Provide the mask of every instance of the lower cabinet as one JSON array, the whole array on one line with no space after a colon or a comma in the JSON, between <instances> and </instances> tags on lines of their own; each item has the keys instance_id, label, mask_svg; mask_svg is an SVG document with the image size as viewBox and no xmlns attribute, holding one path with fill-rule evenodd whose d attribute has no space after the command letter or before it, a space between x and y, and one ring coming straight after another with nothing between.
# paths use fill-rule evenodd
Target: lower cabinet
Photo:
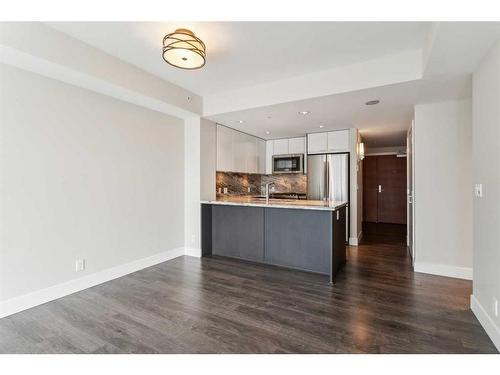
<instances>
[{"instance_id":1,"label":"lower cabinet","mask_svg":"<svg viewBox=\"0 0 500 375\"><path fill-rule=\"evenodd\" d=\"M330 263L332 247L332 211L287 209L279 208L268 208L265 212L265 259L266 263L326 274L330 274Z\"/></svg>"},{"instance_id":2,"label":"lower cabinet","mask_svg":"<svg viewBox=\"0 0 500 375\"><path fill-rule=\"evenodd\" d=\"M346 218L346 209L342 208L338 211L241 206L202 204L202 252L204 256L217 255L230 257L330 275L333 280L337 272L345 262Z\"/></svg>"},{"instance_id":3,"label":"lower cabinet","mask_svg":"<svg viewBox=\"0 0 500 375\"><path fill-rule=\"evenodd\" d=\"M212 254L238 258L248 260L262 262L264 261L264 208L259 207L212 205Z\"/></svg>"},{"instance_id":4,"label":"lower cabinet","mask_svg":"<svg viewBox=\"0 0 500 375\"><path fill-rule=\"evenodd\" d=\"M347 238L346 234L347 218L347 211L348 207L344 207L334 212L333 221L333 230L334 236L332 256L331 262L331 266L332 274L336 274L339 269L346 263L346 244Z\"/></svg>"}]
</instances>

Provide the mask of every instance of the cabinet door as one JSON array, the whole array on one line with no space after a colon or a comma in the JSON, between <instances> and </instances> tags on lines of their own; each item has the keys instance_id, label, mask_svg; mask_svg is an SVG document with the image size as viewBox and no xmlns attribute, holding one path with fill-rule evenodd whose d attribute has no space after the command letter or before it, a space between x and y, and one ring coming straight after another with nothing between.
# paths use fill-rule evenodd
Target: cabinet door
<instances>
[{"instance_id":1,"label":"cabinet door","mask_svg":"<svg viewBox=\"0 0 500 375\"><path fill-rule=\"evenodd\" d=\"M267 142L261 139L256 138L256 142L257 144L258 164L257 173L261 174L265 174L267 166L266 165L267 160L266 159L267 146Z\"/></svg>"},{"instance_id":2,"label":"cabinet door","mask_svg":"<svg viewBox=\"0 0 500 375\"><path fill-rule=\"evenodd\" d=\"M308 145L308 154L323 153L327 151L327 143L328 137L327 133L313 133L307 135Z\"/></svg>"},{"instance_id":3,"label":"cabinet door","mask_svg":"<svg viewBox=\"0 0 500 375\"><path fill-rule=\"evenodd\" d=\"M333 152L345 151L349 151L349 130L342 130L338 131L328 132L328 151Z\"/></svg>"},{"instance_id":4,"label":"cabinet door","mask_svg":"<svg viewBox=\"0 0 500 375\"><path fill-rule=\"evenodd\" d=\"M288 144L288 150L290 154L304 154L305 152L305 139L304 137L300 137L298 138L290 138Z\"/></svg>"},{"instance_id":5,"label":"cabinet door","mask_svg":"<svg viewBox=\"0 0 500 375\"><path fill-rule=\"evenodd\" d=\"M218 205L212 205L212 254L217 255L226 256L255 261L262 262L264 258L264 208L260 207L230 206Z\"/></svg>"},{"instance_id":6,"label":"cabinet door","mask_svg":"<svg viewBox=\"0 0 500 375\"><path fill-rule=\"evenodd\" d=\"M273 150L273 146L274 142L272 140L268 140L267 142L266 140L266 157L265 164L266 162L265 173L268 174L272 174L272 162Z\"/></svg>"},{"instance_id":7,"label":"cabinet door","mask_svg":"<svg viewBox=\"0 0 500 375\"><path fill-rule=\"evenodd\" d=\"M217 171L233 171L233 131L228 128L223 126L217 125Z\"/></svg>"},{"instance_id":8,"label":"cabinet door","mask_svg":"<svg viewBox=\"0 0 500 375\"><path fill-rule=\"evenodd\" d=\"M258 162L257 147L256 138L252 136L245 134L245 150L246 164L245 173L257 173L257 166Z\"/></svg>"},{"instance_id":9,"label":"cabinet door","mask_svg":"<svg viewBox=\"0 0 500 375\"><path fill-rule=\"evenodd\" d=\"M330 273L331 234L332 230L331 217L331 212L320 210L273 208L265 208L265 242L264 259L266 263L326 274Z\"/></svg>"},{"instance_id":10,"label":"cabinet door","mask_svg":"<svg viewBox=\"0 0 500 375\"><path fill-rule=\"evenodd\" d=\"M279 140L274 140L273 149L273 155L280 155L289 154L289 148L288 139L277 139Z\"/></svg>"},{"instance_id":11,"label":"cabinet door","mask_svg":"<svg viewBox=\"0 0 500 375\"><path fill-rule=\"evenodd\" d=\"M246 135L243 133L237 131L233 131L233 167L232 172L238 172L242 173L246 172L246 168L247 152L248 147L245 145L246 139Z\"/></svg>"}]
</instances>

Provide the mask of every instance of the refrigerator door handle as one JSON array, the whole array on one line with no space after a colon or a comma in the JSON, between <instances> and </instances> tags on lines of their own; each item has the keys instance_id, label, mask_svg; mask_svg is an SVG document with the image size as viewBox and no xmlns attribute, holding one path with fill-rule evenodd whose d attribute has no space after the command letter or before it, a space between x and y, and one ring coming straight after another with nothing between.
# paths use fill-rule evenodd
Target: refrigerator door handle
<instances>
[{"instance_id":1,"label":"refrigerator door handle","mask_svg":"<svg viewBox=\"0 0 500 375\"><path fill-rule=\"evenodd\" d=\"M325 197L322 199L326 201L328 198L328 157L326 157L325 160Z\"/></svg>"},{"instance_id":2,"label":"refrigerator door handle","mask_svg":"<svg viewBox=\"0 0 500 375\"><path fill-rule=\"evenodd\" d=\"M329 164L328 156L327 158L326 161L326 179L325 184L326 182L325 195L325 200L329 201L330 190L329 192L330 184L330 180L329 182L330 177Z\"/></svg>"},{"instance_id":3,"label":"refrigerator door handle","mask_svg":"<svg viewBox=\"0 0 500 375\"><path fill-rule=\"evenodd\" d=\"M324 165L324 172L323 191L323 195L322 200L326 200L326 199L328 192L328 167L327 169L328 162L326 157L325 156Z\"/></svg>"}]
</instances>

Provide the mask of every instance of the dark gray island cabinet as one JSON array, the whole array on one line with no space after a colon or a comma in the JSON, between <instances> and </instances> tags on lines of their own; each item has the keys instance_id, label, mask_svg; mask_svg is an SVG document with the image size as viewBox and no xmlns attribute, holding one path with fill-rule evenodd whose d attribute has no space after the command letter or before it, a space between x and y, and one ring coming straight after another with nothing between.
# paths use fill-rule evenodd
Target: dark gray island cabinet
<instances>
[{"instance_id":1,"label":"dark gray island cabinet","mask_svg":"<svg viewBox=\"0 0 500 375\"><path fill-rule=\"evenodd\" d=\"M276 205L241 204L214 201L202 203L202 256L218 255L329 275L331 283L346 260L346 204L331 205L325 208Z\"/></svg>"}]
</instances>

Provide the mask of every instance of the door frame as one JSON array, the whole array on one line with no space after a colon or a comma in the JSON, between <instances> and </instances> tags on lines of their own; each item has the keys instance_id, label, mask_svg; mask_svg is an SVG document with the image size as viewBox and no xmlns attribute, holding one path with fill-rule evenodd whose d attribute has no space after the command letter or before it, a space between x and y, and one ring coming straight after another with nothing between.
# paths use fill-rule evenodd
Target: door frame
<instances>
[{"instance_id":1,"label":"door frame","mask_svg":"<svg viewBox=\"0 0 500 375\"><path fill-rule=\"evenodd\" d=\"M415 154L414 152L415 124L413 119L407 133L407 246L413 268L414 267L416 255L415 232ZM411 242L410 239L410 232L411 234ZM409 186L411 181L411 187Z\"/></svg>"}]
</instances>

